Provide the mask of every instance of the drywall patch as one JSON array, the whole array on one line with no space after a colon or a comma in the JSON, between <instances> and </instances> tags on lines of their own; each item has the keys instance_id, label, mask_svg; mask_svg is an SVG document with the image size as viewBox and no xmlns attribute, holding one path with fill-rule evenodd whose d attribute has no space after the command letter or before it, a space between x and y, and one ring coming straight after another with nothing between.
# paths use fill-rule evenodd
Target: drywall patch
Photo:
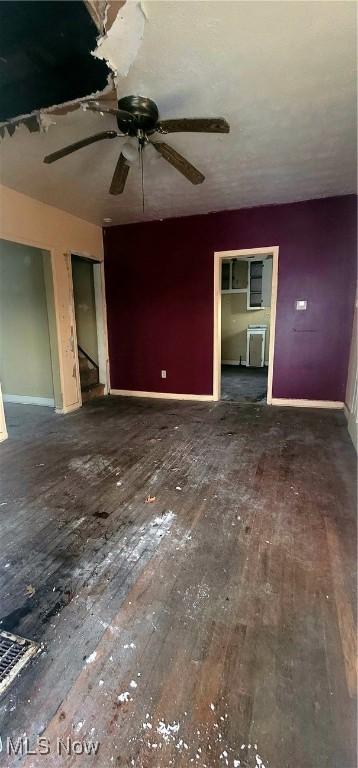
<instances>
[{"instance_id":1,"label":"drywall patch","mask_svg":"<svg viewBox=\"0 0 358 768\"><path fill-rule=\"evenodd\" d=\"M98 41L98 47L92 52L94 57L105 61L115 75L119 75L125 77L128 73L131 66L136 57L143 38L146 15L142 3L129 0L120 8L118 13L110 28Z\"/></svg>"}]
</instances>

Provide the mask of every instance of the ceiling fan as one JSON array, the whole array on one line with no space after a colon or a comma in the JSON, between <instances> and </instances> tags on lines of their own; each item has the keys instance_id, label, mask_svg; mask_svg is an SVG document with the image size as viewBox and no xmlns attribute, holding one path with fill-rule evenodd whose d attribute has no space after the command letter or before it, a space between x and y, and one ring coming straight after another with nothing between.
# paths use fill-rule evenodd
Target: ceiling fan
<instances>
[{"instance_id":1,"label":"ceiling fan","mask_svg":"<svg viewBox=\"0 0 358 768\"><path fill-rule=\"evenodd\" d=\"M129 142L123 147L116 165L109 191L113 195L118 195L123 192L129 171L129 163L134 160L138 151L140 156L142 171L142 185L143 183L143 163L142 152L149 142L165 160L173 166L193 184L201 184L206 177L186 159L167 143L151 139L154 133L166 134L182 132L217 133L229 133L230 127L227 121L222 118L177 118L165 120L159 120L159 112L157 106L151 99L132 95L120 99L116 108L107 107L95 102L88 102L86 109L97 112L110 114L116 117L118 130L106 130L76 142L46 156L43 162L50 164L86 146L99 141L126 136L133 139L137 146L133 147Z\"/></svg>"}]
</instances>

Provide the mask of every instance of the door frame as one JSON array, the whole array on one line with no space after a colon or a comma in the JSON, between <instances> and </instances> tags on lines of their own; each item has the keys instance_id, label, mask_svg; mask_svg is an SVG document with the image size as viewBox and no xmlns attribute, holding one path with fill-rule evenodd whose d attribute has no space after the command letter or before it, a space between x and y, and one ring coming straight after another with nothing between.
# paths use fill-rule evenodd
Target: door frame
<instances>
[{"instance_id":1,"label":"door frame","mask_svg":"<svg viewBox=\"0 0 358 768\"><path fill-rule=\"evenodd\" d=\"M272 392L274 359L276 328L276 314L278 283L278 273L279 245L274 246L214 252L214 321L213 344L213 397L214 401L220 400L221 388L221 264L224 259L239 258L245 259L254 256L272 256L273 260L272 271L270 327L269 356L267 391L267 404L272 406Z\"/></svg>"},{"instance_id":2,"label":"door frame","mask_svg":"<svg viewBox=\"0 0 358 768\"><path fill-rule=\"evenodd\" d=\"M2 391L1 386L1 381L0 383L0 443L8 438L8 434L7 430L4 410L3 401Z\"/></svg>"},{"instance_id":3,"label":"door frame","mask_svg":"<svg viewBox=\"0 0 358 768\"><path fill-rule=\"evenodd\" d=\"M108 394L110 389L109 364L107 321L107 316L105 290L104 262L92 257L77 251L71 250L70 254L71 286L72 314L74 325L73 340L74 338L74 350L76 362L77 379L79 383L79 396L80 404L82 405L81 389L80 384L78 351L75 312L73 283L72 268L72 256L79 258L92 264L94 281L96 319L99 371L99 382L104 385L104 395Z\"/></svg>"}]
</instances>

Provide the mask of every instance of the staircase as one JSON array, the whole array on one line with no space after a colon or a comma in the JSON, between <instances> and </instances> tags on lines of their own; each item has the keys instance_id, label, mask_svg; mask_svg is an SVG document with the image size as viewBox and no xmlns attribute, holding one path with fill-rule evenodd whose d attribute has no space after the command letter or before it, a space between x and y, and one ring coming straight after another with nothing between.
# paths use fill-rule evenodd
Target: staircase
<instances>
[{"instance_id":1,"label":"staircase","mask_svg":"<svg viewBox=\"0 0 358 768\"><path fill-rule=\"evenodd\" d=\"M97 365L79 345L78 353L80 377L82 400L82 404L90 400L104 395L104 385L99 382L99 370Z\"/></svg>"}]
</instances>

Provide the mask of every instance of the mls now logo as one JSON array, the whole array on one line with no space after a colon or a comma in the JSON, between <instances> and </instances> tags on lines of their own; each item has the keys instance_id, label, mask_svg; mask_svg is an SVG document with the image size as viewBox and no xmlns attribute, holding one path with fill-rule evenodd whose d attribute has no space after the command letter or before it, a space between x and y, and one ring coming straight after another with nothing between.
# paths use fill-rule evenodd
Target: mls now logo
<instances>
[{"instance_id":1,"label":"mls now logo","mask_svg":"<svg viewBox=\"0 0 358 768\"><path fill-rule=\"evenodd\" d=\"M75 740L70 737L63 739L57 738L54 744L50 739L43 737L38 737L32 747L30 745L30 739L25 735L17 738L13 737L0 738L0 753L3 752L9 756L44 755L55 754L59 756L80 755L97 755L100 745L99 741Z\"/></svg>"}]
</instances>

